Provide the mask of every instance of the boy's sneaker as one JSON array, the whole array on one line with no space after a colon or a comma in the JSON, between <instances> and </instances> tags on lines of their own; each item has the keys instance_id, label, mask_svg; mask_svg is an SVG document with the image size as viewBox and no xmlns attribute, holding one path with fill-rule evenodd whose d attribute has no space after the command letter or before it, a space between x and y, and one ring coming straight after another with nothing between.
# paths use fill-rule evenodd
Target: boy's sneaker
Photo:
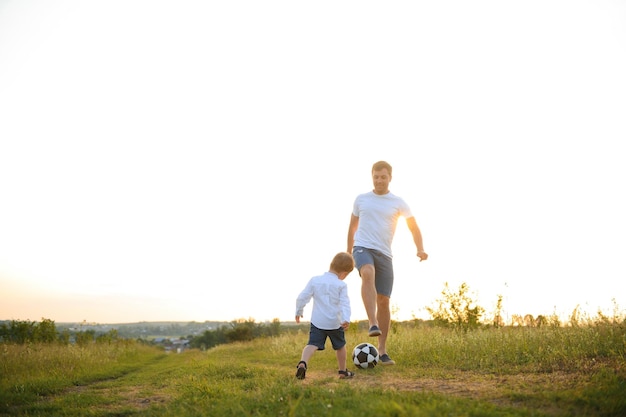
<instances>
[{"instance_id":1,"label":"boy's sneaker","mask_svg":"<svg viewBox=\"0 0 626 417\"><path fill-rule=\"evenodd\" d=\"M370 337L376 337L381 335L381 331L378 326L374 325L375 326L371 326L368 333Z\"/></svg>"},{"instance_id":2,"label":"boy's sneaker","mask_svg":"<svg viewBox=\"0 0 626 417\"><path fill-rule=\"evenodd\" d=\"M395 361L390 358L388 354L384 354L380 356L380 361L382 365L395 365Z\"/></svg>"},{"instance_id":3,"label":"boy's sneaker","mask_svg":"<svg viewBox=\"0 0 626 417\"><path fill-rule=\"evenodd\" d=\"M341 379L350 379L354 377L355 375L355 373L347 370L347 369L343 371L341 370L338 371L339 377Z\"/></svg>"},{"instance_id":4,"label":"boy's sneaker","mask_svg":"<svg viewBox=\"0 0 626 417\"><path fill-rule=\"evenodd\" d=\"M300 361L297 366L296 378L299 379L305 379L306 374L307 366L306 362L302 361ZM301 367L300 364L301 364L305 365Z\"/></svg>"}]
</instances>

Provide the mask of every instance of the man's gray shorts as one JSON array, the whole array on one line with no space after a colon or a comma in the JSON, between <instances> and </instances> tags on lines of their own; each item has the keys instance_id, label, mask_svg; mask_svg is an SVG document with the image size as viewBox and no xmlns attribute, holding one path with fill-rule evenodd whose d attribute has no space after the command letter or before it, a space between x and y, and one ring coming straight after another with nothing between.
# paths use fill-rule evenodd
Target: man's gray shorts
<instances>
[{"instance_id":1,"label":"man's gray shorts","mask_svg":"<svg viewBox=\"0 0 626 417\"><path fill-rule=\"evenodd\" d=\"M357 246L353 247L353 255L356 267L360 274L361 267L367 264L373 265L375 269L375 285L377 293L383 295L390 297L393 287L394 275L393 270L392 259L381 252L376 250Z\"/></svg>"}]
</instances>

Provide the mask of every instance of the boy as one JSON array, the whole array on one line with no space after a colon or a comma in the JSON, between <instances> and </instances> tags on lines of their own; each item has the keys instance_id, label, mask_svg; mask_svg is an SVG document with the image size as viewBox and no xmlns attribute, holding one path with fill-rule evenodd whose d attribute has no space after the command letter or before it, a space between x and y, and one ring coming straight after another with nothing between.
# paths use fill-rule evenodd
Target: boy
<instances>
[{"instance_id":1,"label":"boy","mask_svg":"<svg viewBox=\"0 0 626 417\"><path fill-rule=\"evenodd\" d=\"M349 327L351 310L348 294L347 284L343 281L354 268L354 260L351 254L344 252L340 252L333 258L328 272L310 279L305 288L299 295L296 302L296 322L300 324L300 319L303 315L303 309L312 297L314 301L311 318L310 331L308 343L303 349L301 359L297 366L296 378L305 379L308 361L317 350L324 350L326 338L330 338L333 348L336 352L339 370L339 379L353 378L354 373L347 370L346 366L347 360L347 350L344 330Z\"/></svg>"}]
</instances>

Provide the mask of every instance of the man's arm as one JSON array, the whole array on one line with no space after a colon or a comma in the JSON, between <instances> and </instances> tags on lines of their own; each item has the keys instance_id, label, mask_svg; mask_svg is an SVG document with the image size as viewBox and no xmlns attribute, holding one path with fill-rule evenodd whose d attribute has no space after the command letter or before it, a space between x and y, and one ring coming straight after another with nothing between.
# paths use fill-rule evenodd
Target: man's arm
<instances>
[{"instance_id":1,"label":"man's arm","mask_svg":"<svg viewBox=\"0 0 626 417\"><path fill-rule=\"evenodd\" d=\"M347 252L351 254L353 249L354 243L354 236L358 227L359 221L359 217L358 217L353 214L351 214L351 216L348 233L347 238Z\"/></svg>"},{"instance_id":2,"label":"man's arm","mask_svg":"<svg viewBox=\"0 0 626 417\"><path fill-rule=\"evenodd\" d=\"M428 254L424 251L421 231L418 226L415 217L411 217L406 219L407 225L413 237L414 242L417 249L417 255L420 259L420 262L425 260L428 258Z\"/></svg>"}]
</instances>

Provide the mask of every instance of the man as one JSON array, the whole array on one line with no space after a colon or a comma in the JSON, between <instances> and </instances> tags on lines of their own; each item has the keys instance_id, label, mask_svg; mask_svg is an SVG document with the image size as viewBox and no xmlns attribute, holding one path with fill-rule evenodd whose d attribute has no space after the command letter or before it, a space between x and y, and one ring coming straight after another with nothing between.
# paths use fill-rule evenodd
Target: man
<instances>
[{"instance_id":1,"label":"man","mask_svg":"<svg viewBox=\"0 0 626 417\"><path fill-rule=\"evenodd\" d=\"M391 321L390 300L393 284L393 271L391 246L398 218L403 216L412 235L420 262L428 259L428 254L424 251L421 232L406 202L389 191L389 184L392 178L392 166L383 160L373 164L372 170L373 190L367 193L358 195L354 203L347 237L348 251L353 253L357 269L362 279L361 294L369 322L369 336L374 337L378 336L378 346L381 363L385 365L392 365L396 363L387 354L386 343Z\"/></svg>"}]
</instances>

